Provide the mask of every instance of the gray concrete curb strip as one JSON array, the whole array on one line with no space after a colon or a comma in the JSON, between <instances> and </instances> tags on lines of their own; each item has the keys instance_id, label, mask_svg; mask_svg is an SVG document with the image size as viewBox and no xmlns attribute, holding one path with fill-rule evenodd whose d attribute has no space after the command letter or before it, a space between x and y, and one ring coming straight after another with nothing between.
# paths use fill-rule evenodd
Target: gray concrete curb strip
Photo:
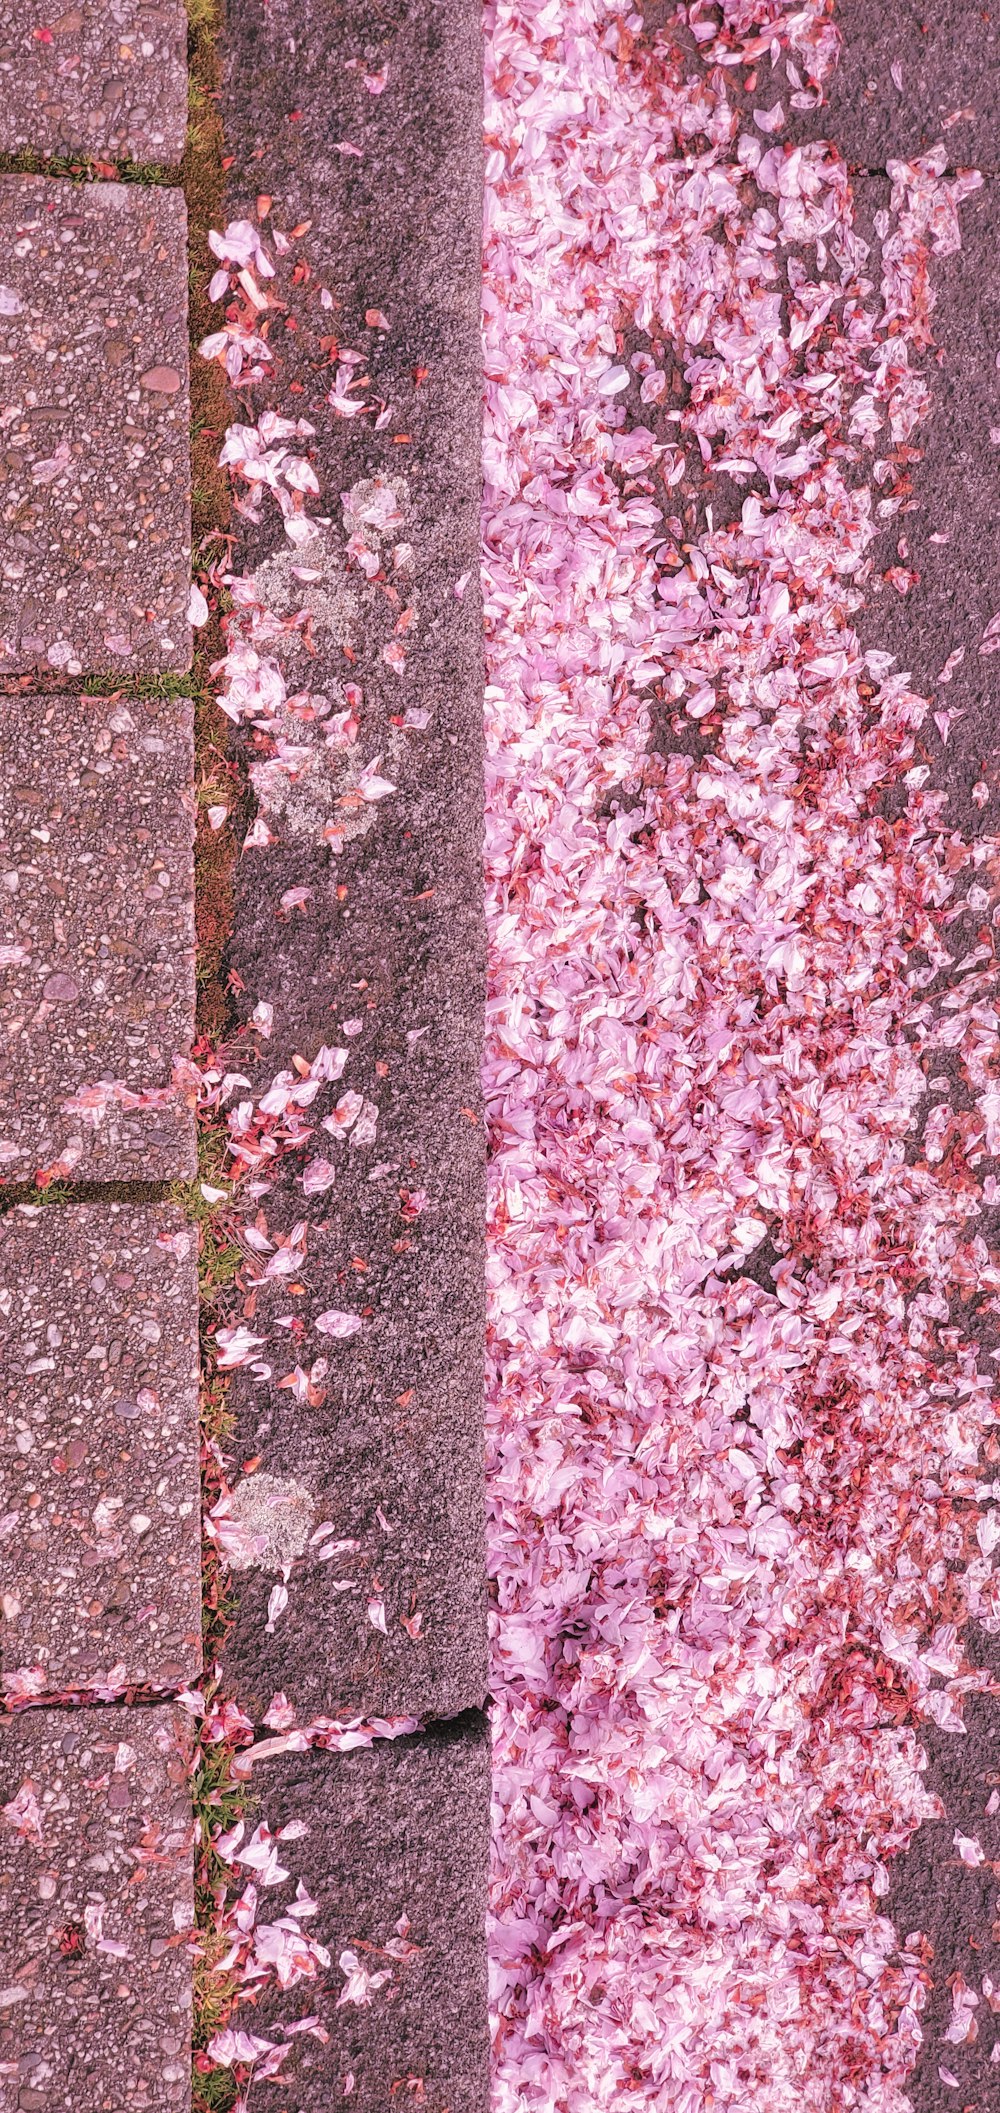
<instances>
[{"instance_id":1,"label":"gray concrete curb strip","mask_svg":"<svg viewBox=\"0 0 1000 2113\"><path fill-rule=\"evenodd\" d=\"M308 417L328 531L302 554L290 549L273 514L241 537L236 569L255 572L269 608L297 589L292 564L319 568L312 654L276 646L290 691L307 687L341 703L345 680L361 686L359 760L377 759L396 788L332 858L319 825L337 810L332 787L324 812L273 812L274 845L242 856L231 959L246 989L243 1004L274 1003L274 1034L263 1053L263 1078L325 1042L350 1044L344 1085L360 1090L379 1113L373 1141L339 1153L333 1193L304 1199L297 1165L267 1217L309 1221L306 1330L313 1310L357 1304L371 1313L363 1333L335 1347L326 1405L301 1404L290 1392L237 1378L238 1448L322 1494L339 1531L362 1540L361 1573L381 1580L386 1633L366 1619L367 1591L337 1594L331 1565L315 1565L271 1638L263 1633L269 1578L244 1578L226 1672L252 1712L280 1687L300 1711L445 1716L482 1704L486 1689L483 1523L484 1141L480 1096L485 951L482 876L482 648L478 577L481 422L480 264L482 59L478 16L467 0L391 10L366 41L350 11L307 0L251 1L230 20L224 112L233 217L253 213L259 191L273 197L269 225L310 227L301 252L313 270L307 300L292 277L301 246L279 259L273 291L293 311L294 333L272 324L275 376L254 390L254 406ZM344 496L382 478L397 500L409 558L404 599L418 612L401 676L383 658L399 608L347 558ZM387 427L339 419L329 406L331 337L363 351L375 393L395 408ZM353 65L363 55L374 71L389 66L385 92L371 96ZM291 885L311 890L307 915L283 916L280 898ZM278 1285L261 1292L257 1328L286 1305ZM424 1197L416 1223L401 1216L402 1193ZM365 324L372 308L390 318L387 332ZM410 707L428 719L421 731L402 724ZM360 157L335 148L363 138Z\"/></svg>"},{"instance_id":2,"label":"gray concrete curb strip","mask_svg":"<svg viewBox=\"0 0 1000 2113\"><path fill-rule=\"evenodd\" d=\"M345 2079L355 2078L347 2103L355 2113L387 2113L398 2105L417 2104L423 2113L483 2113L489 2102L485 1943L489 1747L485 1727L477 1713L430 1732L339 1757L315 1751L262 1764L253 1781L273 1828L302 1820L308 1832L286 1850L292 1874L274 1909L280 1914L301 1880L320 1908L311 1927L329 1949L337 1971L323 1990L305 1989L301 2008L316 2012L329 2036L325 2044L308 2035L297 2037L281 2073L280 2113L315 2113L343 2102ZM348 1951L369 1970L387 1977L367 2006L337 2004L349 1966L339 1962ZM289 1999L269 1990L257 2008L253 2029L263 2032L289 2014ZM419 2079L425 2089L415 2100L408 2079Z\"/></svg>"},{"instance_id":3,"label":"gray concrete curb strip","mask_svg":"<svg viewBox=\"0 0 1000 2113\"><path fill-rule=\"evenodd\" d=\"M411 1867L433 1973L355 2015L351 2033L335 2009L327 2054L301 2039L283 2074L304 2079L290 2105L315 2108L356 2054L361 2104L383 2109L398 2078L420 2076L432 2112L483 2113L488 2103L485 2024L486 1675L482 1436L485 1182L480 1079L485 969L482 869L482 627L478 592L481 431L482 50L479 11L467 0L394 1L375 18L319 0L249 0L230 13L224 107L231 218L253 217L266 193L262 231L303 229L268 284L295 326L271 323L272 375L253 391L254 407L311 419L324 531L302 554L289 550L273 514L242 533L234 569L255 575L268 609L309 602L288 575L302 561L316 574L311 655L276 644L288 691L322 691L339 710L346 681L360 686L358 763L380 765L395 789L331 857L320 824L338 813L334 784L324 813L269 804L266 778L257 787L275 842L241 859L232 959L248 1014L260 999L274 1005L273 1036L262 1053L262 1079L327 1042L350 1047L344 1080L377 1110L377 1133L359 1149L339 1146L332 1193L305 1199L297 1165L266 1198L269 1226L309 1221L301 1356L332 1356L326 1402L305 1406L289 1391L236 1374L237 1453L307 1485L339 1532L361 1541L355 1567L315 1564L296 1580L273 1636L263 1633L270 1577L245 1575L225 1672L251 1709L281 1689L297 1712L464 1719L453 1746L437 1730L360 1755L292 1762L261 1777L281 1816L294 1784L310 1816L309 1875L343 1936L384 1941L401 1874ZM390 419L341 419L328 404L338 345L356 348ZM401 561L384 549L381 578L367 578L345 549L375 492L393 500ZM367 1324L347 1342L310 1344L313 1312L359 1306ZM307 915L281 914L287 889L309 890ZM256 1307L259 1332L284 1309L266 1290ZM402 662L395 641L403 602L415 613ZM365 1605L376 1591L385 1627L373 1625ZM333 1572L362 1586L337 1596Z\"/></svg>"}]
</instances>

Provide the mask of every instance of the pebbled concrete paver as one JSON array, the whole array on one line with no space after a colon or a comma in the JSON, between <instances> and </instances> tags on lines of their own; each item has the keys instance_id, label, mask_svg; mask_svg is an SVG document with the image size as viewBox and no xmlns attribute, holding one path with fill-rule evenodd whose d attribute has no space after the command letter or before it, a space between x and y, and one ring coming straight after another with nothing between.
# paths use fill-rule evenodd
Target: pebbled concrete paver
<instances>
[{"instance_id":1,"label":"pebbled concrete paver","mask_svg":"<svg viewBox=\"0 0 1000 2113\"><path fill-rule=\"evenodd\" d=\"M8 1179L31 1179L37 1169L62 1159L75 1178L171 1178L195 1171L193 1116L171 1081L172 1060L190 1049L194 1026L193 733L188 702L49 696L0 697L0 1172ZM119 1082L126 1094L101 1094L99 1081ZM146 1092L152 1104L128 1106Z\"/></svg>"},{"instance_id":2,"label":"pebbled concrete paver","mask_svg":"<svg viewBox=\"0 0 1000 2113\"><path fill-rule=\"evenodd\" d=\"M187 14L182 0L57 0L0 0L0 153L15 153L25 148L47 155L117 156L174 166L183 155L187 113Z\"/></svg>"},{"instance_id":3,"label":"pebbled concrete paver","mask_svg":"<svg viewBox=\"0 0 1000 2113\"><path fill-rule=\"evenodd\" d=\"M8 176L0 180L0 677L40 667L71 675L188 669L192 641L186 614L190 580L190 507L186 207L179 191L103 183L76 186L44 177Z\"/></svg>"},{"instance_id":4,"label":"pebbled concrete paver","mask_svg":"<svg viewBox=\"0 0 1000 2113\"><path fill-rule=\"evenodd\" d=\"M272 1382L258 1385L236 1372L237 1458L259 1454L265 1471L297 1480L358 1552L344 1563L305 1558L289 1581L289 1604L268 1635L269 1572L243 1573L225 1672L255 1715L280 1687L299 1710L446 1716L482 1702L486 1689L483 1523L484 1141L479 1082L485 971L482 888L482 618L477 592L481 437L481 25L470 0L395 0L360 29L353 10L324 0L248 0L229 20L225 115L233 217L254 214L258 192L273 199L266 229L306 229L283 256L268 289L290 305L295 331L272 329L273 376L255 390L254 405L310 419L320 496L310 510L331 524L300 551L287 544L275 512L245 530L233 564L254 573L269 610L311 609L311 654L297 632L272 641L291 694L309 689L339 715L351 681L364 693L351 758L299 717L287 735L311 759L293 783L264 761L253 779L274 843L241 859L231 962L243 983L248 1014L259 998L274 1003L274 1030L257 1075L261 1082L325 1042L351 1051L342 1083L310 1112L322 1121L345 1089L368 1104L348 1144L317 1128L312 1156L336 1163L331 1190L303 1194L300 1162L282 1170L265 1206L272 1233L305 1218L309 1231L294 1337L274 1331ZM363 354L368 396L393 408L388 422L330 412L332 336ZM320 1400L280 1383L324 1354L330 1364ZM275 1279L260 1290L254 1329L263 1334L290 1305ZM359 770L376 763L395 790L374 806L357 790ZM335 1310L352 1309L364 1323L351 1338L330 1338L316 1324ZM282 897L302 888L306 909L289 914Z\"/></svg>"},{"instance_id":5,"label":"pebbled concrete paver","mask_svg":"<svg viewBox=\"0 0 1000 2113\"><path fill-rule=\"evenodd\" d=\"M258 1765L252 1783L272 1832L294 1820L305 1824L305 1835L287 1846L288 1900L300 1879L319 1906L308 1933L330 1951L332 1965L306 2005L330 2036L325 2044L310 2035L296 2036L280 2075L282 2113L311 2113L346 2100L357 2113L384 2113L390 2107L418 2105L423 2113L485 2113L489 2103L485 1933L489 1753L485 1722L471 1714L419 1737L379 1742L370 1749L337 1756L315 1751ZM303 2007L272 1987L254 2009L254 2029L264 2033L300 2014ZM342 1998L352 1969L349 1955L368 1972L387 1976L364 2006ZM278 1914L286 1907L285 1893L268 1893L269 1913Z\"/></svg>"},{"instance_id":6,"label":"pebbled concrete paver","mask_svg":"<svg viewBox=\"0 0 1000 2113\"><path fill-rule=\"evenodd\" d=\"M0 2105L8 2113L156 2113L182 2113L190 2105L191 1963L187 1934L193 1921L192 1817L187 1787L190 1758L189 1721L179 1709L159 1708L59 1712L38 1709L0 1722Z\"/></svg>"},{"instance_id":7,"label":"pebbled concrete paver","mask_svg":"<svg viewBox=\"0 0 1000 2113\"><path fill-rule=\"evenodd\" d=\"M198 1325L194 1234L176 1207L114 1204L72 1207L20 1206L0 1219L0 1457L4 1530L0 1545L3 1673L7 1682L22 1668L41 1669L46 1693L109 1685L181 1683L196 1677L201 1665L201 1582L198 1444Z\"/></svg>"}]
</instances>

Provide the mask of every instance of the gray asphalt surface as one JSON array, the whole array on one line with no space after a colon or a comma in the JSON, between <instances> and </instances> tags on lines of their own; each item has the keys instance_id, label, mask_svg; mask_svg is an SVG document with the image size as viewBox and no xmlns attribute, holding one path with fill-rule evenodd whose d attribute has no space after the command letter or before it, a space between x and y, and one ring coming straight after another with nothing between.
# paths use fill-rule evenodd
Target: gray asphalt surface
<instances>
[{"instance_id":1,"label":"gray asphalt surface","mask_svg":"<svg viewBox=\"0 0 1000 2113\"><path fill-rule=\"evenodd\" d=\"M931 260L936 348L922 363L933 409L914 437L924 456L913 468L913 510L895 522L874 547L872 588L858 626L864 646L895 653L917 690L954 714L946 745L931 721L921 736L935 786L948 792L943 821L968 836L996 832L1000 786L1000 676L996 659L977 650L987 625L1000 608L1000 572L994 526L1000 512L1000 448L990 437L1000 425L1000 298L997 270L1000 145L1000 14L963 0L945 0L936 7L851 0L836 11L844 43L825 109L810 118L796 112L784 137L833 139L852 167L859 229L879 256L875 214L889 202L888 162L914 157L944 139L952 166L980 168L985 187L961 207L962 251ZM1000 1898L990 1863L971 1870L955 1854L954 1831L977 1836L988 1858L1000 1857L1000 1822L987 1809L1000 1777L1000 1701L967 1697L965 1736L920 1726L928 1761L927 1786L942 1798L945 1818L922 1825L906 1853L894 1860L888 1907L901 1942L920 1930L933 1946L933 1991L922 2018L923 2050L906 2090L916 2113L983 2113L1000 2103L1000 2069L990 2057L1000 2042L1000 2022L982 2000L976 2041L956 2048L942 2041L952 2009L951 1977L958 1971L978 1990L987 1975L1000 1988ZM897 540L902 531L917 582L903 598L877 577L898 561ZM966 1639L971 1660L1000 1676L997 1640L974 1633ZM997 1342L993 1316L959 1315L981 1343L980 1368ZM766 109L789 84L763 65L752 101ZM1000 1212L984 1210L976 1226L994 1248L1000 1239ZM938 679L949 656L962 646L966 653L945 688ZM983 810L970 797L977 780L988 783L993 797ZM969 1106L967 1090L954 1079L952 1106ZM960 926L953 928L956 958L963 952Z\"/></svg>"},{"instance_id":2,"label":"gray asphalt surface","mask_svg":"<svg viewBox=\"0 0 1000 2113\"><path fill-rule=\"evenodd\" d=\"M796 139L830 138L854 169L881 171L890 159L912 159L943 139L953 165L990 170L1000 169L1000 12L975 0L894 0L841 0L833 13L843 39L839 63L827 86L824 107L811 117L795 111L791 121ZM753 104L765 109L790 88L781 61L776 74L767 58L759 62Z\"/></svg>"},{"instance_id":3,"label":"gray asphalt surface","mask_svg":"<svg viewBox=\"0 0 1000 2113\"><path fill-rule=\"evenodd\" d=\"M924 363L934 409L917 436L925 452L913 476L915 508L903 521L918 582L904 600L889 587L870 599L860 628L864 644L895 652L913 676L915 688L955 714L946 746L932 723L923 736L934 784L949 793L943 820L969 836L997 832L1000 795L1000 679L995 658L977 650L987 624L1000 607L996 540L988 528L1000 516L1000 448L989 439L1000 418L997 353L1000 348L1000 301L997 294L997 216L1000 180L988 175L984 189L962 207L962 251L934 261L935 329L939 354ZM1000 2042L1000 2020L981 2001L976 2041L957 2047L941 2042L953 2007L950 1977L959 1971L978 1990L987 1975L1000 1988L1000 1900L995 1875L986 1864L970 1870L955 1855L954 1832L977 1836L988 1858L1000 1857L1000 1827L987 1808L1000 1778L1000 1701L968 1697L965 1736L922 1726L920 1737L929 1759L927 1786L941 1797L947 1817L922 1826L905 1855L895 1859L888 1907L902 1942L917 1928L930 1938L934 1953L934 1992L922 2019L923 2050L907 2089L916 2113L938 2113L968 2105L983 2113L1000 2102L1000 2071L990 2057ZM995 1316L961 1315L981 1343L980 1370L996 1345ZM1000 1676L998 1641L976 1634L966 1639L971 1658ZM994 1250L1000 1242L1000 1212L984 1208L976 1227ZM881 200L881 179L858 180L859 204L867 217ZM876 553L876 571L894 562L899 522ZM950 654L964 645L966 655L945 688L937 680ZM955 1076L950 1097L955 1109L970 1105L967 1088ZM970 791L982 779L993 795L986 809L976 807ZM983 144L995 155L996 132L991 121ZM960 925L953 930L956 959L964 952ZM956 45L966 26L954 22ZM974 141L964 155L976 161ZM940 2073L959 2078L959 2090Z\"/></svg>"},{"instance_id":4,"label":"gray asphalt surface","mask_svg":"<svg viewBox=\"0 0 1000 2113\"><path fill-rule=\"evenodd\" d=\"M872 248L871 277L880 279L879 213L890 205L890 162L918 157L943 140L952 169L976 167L986 181L960 208L962 251L931 258L935 346L919 363L933 407L913 436L923 458L912 465L912 506L874 542L867 604L856 620L863 647L894 653L918 692L952 715L945 740L930 717L921 733L921 755L931 766L931 786L947 793L942 822L968 838L997 833L1000 792L1000 666L978 650L987 626L1000 609L1000 582L995 525L1000 513L1000 304L997 267L1000 183L1000 11L961 0L884 7L879 0L843 0L834 13L844 43L821 110L808 114L792 110L784 61L760 60L744 100L748 119L782 99L788 121L779 136L792 143L830 139L851 167L858 230ZM1000 1871L1000 1815L990 1805L1000 1786L1000 1700L967 1696L964 1735L920 1725L929 1789L941 1798L944 1816L919 1828L906 1853L893 1860L887 1908L903 1948L914 1934L932 1946L932 1989L922 2017L923 2046L906 2092L915 2113L983 2113L1000 2104L1000 2020L984 1998L977 2007L977 2038L956 2048L945 2040L956 1973L979 1992L987 1979L1000 1991L1000 1897L993 1861ZM706 474L692 492L690 520L712 502L716 520L732 518L743 498L728 479ZM998 1344L996 1318L973 1301L953 1317L979 1344L981 1370ZM964 1638L969 1661L1000 1679L1000 1643L975 1629ZM968 1087L946 1053L937 1052L933 1067L951 1078L949 1099L957 1113L972 1106ZM691 750L691 731L665 714L656 734L659 747ZM916 581L904 598L881 577L901 560L901 534ZM955 1831L978 1838L988 1861L967 1867L955 1851ZM1000 1245L1000 1211L984 1207L975 1225L993 1249ZM648 35L666 27L673 9L652 0L644 12ZM956 961L972 943L973 918L950 927ZM765 1283L776 1253L764 1247L747 1270ZM841 2082L828 2078L830 2113L841 2113ZM992 796L984 809L971 796L981 780ZM963 647L964 655L941 684L945 663ZM671 28L690 64L696 48ZM998 1169L984 1159L980 1176Z\"/></svg>"}]
</instances>

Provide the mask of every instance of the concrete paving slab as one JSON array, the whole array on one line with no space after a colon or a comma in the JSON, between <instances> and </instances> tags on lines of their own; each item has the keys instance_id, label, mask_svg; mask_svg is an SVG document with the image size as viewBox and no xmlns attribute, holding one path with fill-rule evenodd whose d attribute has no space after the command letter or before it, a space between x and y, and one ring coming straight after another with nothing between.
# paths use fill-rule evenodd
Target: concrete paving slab
<instances>
[{"instance_id":1,"label":"concrete paving slab","mask_svg":"<svg viewBox=\"0 0 1000 2113\"><path fill-rule=\"evenodd\" d=\"M105 1685L182 1683L197 1677L201 1664L197 1278L194 1235L175 1206L114 1205L20 1206L0 1219L0 1435L4 1532L0 1545L3 1671L6 1682L19 1668L42 1668L47 1693Z\"/></svg>"},{"instance_id":2,"label":"concrete paving slab","mask_svg":"<svg viewBox=\"0 0 1000 2113\"><path fill-rule=\"evenodd\" d=\"M0 153L15 153L27 147L47 156L110 156L171 166L180 162L184 148L187 113L187 15L182 0L57 0L0 0Z\"/></svg>"},{"instance_id":3,"label":"concrete paving slab","mask_svg":"<svg viewBox=\"0 0 1000 2113\"><path fill-rule=\"evenodd\" d=\"M78 185L39 176L0 178L0 640L0 677L39 666L69 675L187 669L192 654L186 611L190 580L190 509L186 209L180 191L105 183Z\"/></svg>"},{"instance_id":4,"label":"concrete paving slab","mask_svg":"<svg viewBox=\"0 0 1000 2113\"><path fill-rule=\"evenodd\" d=\"M238 1386L237 1458L260 1454L264 1471L299 1480L342 1536L361 1543L349 1566L309 1558L271 1635L265 1632L271 1573L244 1573L225 1673L255 1713L281 1687L299 1709L445 1716L482 1702L486 1689L483 1523L484 1139L479 1087L484 981L482 878L482 617L477 593L481 438L481 23L471 0L395 1L365 26L364 64L385 86L373 95L361 79L356 16L324 0L250 0L229 19L225 114L233 216L252 212L259 191L273 198L267 227L306 227L267 284L290 308L295 330L273 330L274 378L255 390L255 405L310 418L321 494L309 510L331 517L329 530L298 552L285 539L276 512L245 533L234 562L256 573L268 608L311 607L313 655L295 634L273 642L291 692L320 692L339 712L346 681L360 684L359 736L349 764L300 718L289 738L315 749L292 794L266 766L255 782L275 843L242 857L231 959L245 987L241 1005L275 1005L259 1081L325 1042L351 1049L342 1084L315 1105L319 1121L348 1088L370 1106L350 1146L317 1129L314 1155L337 1162L333 1189L304 1196L297 1164L266 1205L270 1225L310 1221L304 1294L294 1302L299 1339L274 1329L272 1383ZM331 332L365 355L366 395L394 407L390 423L340 418L329 410ZM324 1353L331 1367L319 1402L279 1383ZM358 770L378 760L396 791L372 806L353 788ZM324 1312L354 1308L365 1324L350 1340L316 1332ZM357 534L382 551L389 572L370 580L346 547ZM290 1309L274 1280L259 1294L258 1333ZM384 539L355 513L367 497L394 517ZM307 909L290 916L281 897L302 887Z\"/></svg>"},{"instance_id":5,"label":"concrete paving slab","mask_svg":"<svg viewBox=\"0 0 1000 2113\"><path fill-rule=\"evenodd\" d=\"M301 1878L319 1909L306 1927L331 1955L331 1968L296 2001L293 1992L267 1991L252 2013L253 2030L280 2040L279 2023L315 2013L330 2037L325 2045L309 2034L294 2037L274 2098L284 2113L309 2113L347 2101L357 2113L383 2113L398 2106L419 2106L422 2113L487 2113L489 2098L485 1944L489 1751L484 1721L471 1715L428 1733L340 1756L314 1752L260 1764L252 1777L262 1813L273 1831L293 1820L305 1823L305 1837L288 1844L289 1882L266 1896L271 1920L285 1909ZM364 2006L342 1999L351 1970L348 1953L369 1973L388 1975Z\"/></svg>"},{"instance_id":6,"label":"concrete paving slab","mask_svg":"<svg viewBox=\"0 0 1000 2113\"><path fill-rule=\"evenodd\" d=\"M187 1934L193 1920L192 1819L188 1791L190 1737L183 1711L159 1708L65 1711L33 1710L0 1724L0 2107L24 2113L180 2113L190 2105L191 1965Z\"/></svg>"},{"instance_id":7,"label":"concrete paving slab","mask_svg":"<svg viewBox=\"0 0 1000 2113\"><path fill-rule=\"evenodd\" d=\"M171 1178L195 1171L193 1116L170 1081L174 1057L189 1050L194 1029L193 710L187 702L50 696L0 696L0 1174L16 1182L63 1158L73 1178ZM117 1082L125 1093L100 1092L101 1080ZM151 1104L128 1106L146 1093Z\"/></svg>"}]
</instances>

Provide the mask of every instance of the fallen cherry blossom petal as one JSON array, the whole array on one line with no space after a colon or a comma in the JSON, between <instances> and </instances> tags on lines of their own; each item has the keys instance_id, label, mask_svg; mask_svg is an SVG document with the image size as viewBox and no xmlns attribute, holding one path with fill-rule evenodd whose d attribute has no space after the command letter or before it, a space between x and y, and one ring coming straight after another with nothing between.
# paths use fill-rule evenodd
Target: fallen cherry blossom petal
<instances>
[{"instance_id":1,"label":"fallen cherry blossom petal","mask_svg":"<svg viewBox=\"0 0 1000 2113\"><path fill-rule=\"evenodd\" d=\"M353 1313L331 1309L319 1315L313 1323L316 1332L337 1340L346 1340L361 1332L363 1325L361 1317Z\"/></svg>"}]
</instances>

